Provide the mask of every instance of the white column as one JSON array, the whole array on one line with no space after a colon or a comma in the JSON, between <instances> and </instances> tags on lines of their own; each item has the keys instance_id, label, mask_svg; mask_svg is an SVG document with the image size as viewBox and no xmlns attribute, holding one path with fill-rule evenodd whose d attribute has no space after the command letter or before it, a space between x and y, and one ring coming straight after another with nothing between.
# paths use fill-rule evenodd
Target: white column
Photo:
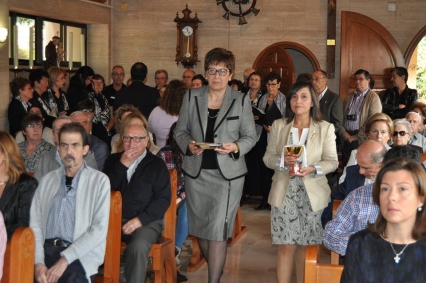
<instances>
[{"instance_id":1,"label":"white column","mask_svg":"<svg viewBox=\"0 0 426 283\"><path fill-rule=\"evenodd\" d=\"M30 28L29 39L29 68L32 69L34 65L33 51L34 49L33 44L34 46L34 27L32 27Z\"/></svg>"},{"instance_id":2,"label":"white column","mask_svg":"<svg viewBox=\"0 0 426 283\"><path fill-rule=\"evenodd\" d=\"M18 29L17 25L14 25L13 27L14 31L14 35L13 50L14 64L14 68L17 69L19 65L18 56Z\"/></svg>"},{"instance_id":3,"label":"white column","mask_svg":"<svg viewBox=\"0 0 426 283\"><path fill-rule=\"evenodd\" d=\"M86 65L85 58L85 36L86 35L82 34L79 36L81 37L80 41L81 45L81 50L80 54L81 58L81 66L85 66Z\"/></svg>"},{"instance_id":4,"label":"white column","mask_svg":"<svg viewBox=\"0 0 426 283\"><path fill-rule=\"evenodd\" d=\"M69 63L69 69L72 70L73 66L73 34L74 33L70 32L68 37L69 45L69 50L68 55L69 61L68 59Z\"/></svg>"}]
</instances>

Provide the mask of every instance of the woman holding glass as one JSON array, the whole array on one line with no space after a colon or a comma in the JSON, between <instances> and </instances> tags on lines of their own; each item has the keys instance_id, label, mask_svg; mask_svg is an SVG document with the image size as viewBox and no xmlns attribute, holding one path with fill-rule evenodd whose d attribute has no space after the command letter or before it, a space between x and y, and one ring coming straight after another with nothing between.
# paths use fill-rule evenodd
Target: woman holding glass
<instances>
[{"instance_id":1,"label":"woman holding glass","mask_svg":"<svg viewBox=\"0 0 426 283\"><path fill-rule=\"evenodd\" d=\"M243 156L255 145L256 137L251 107L248 97L232 89L228 85L235 69L235 58L231 51L221 48L214 48L206 54L204 66L209 86L202 88L188 91L184 98L175 132L174 137L180 148L185 155L182 167L185 174L185 186L187 197L189 233L197 237L200 245L201 250L208 263L208 282L213 283L220 282L226 257L227 247L227 240L232 234L235 219L244 183L244 176L247 172Z\"/></svg>"},{"instance_id":2,"label":"woman holding glass","mask_svg":"<svg viewBox=\"0 0 426 283\"><path fill-rule=\"evenodd\" d=\"M426 246L426 216L425 207L426 185L426 173L421 164L416 161L403 158L398 158L385 163L379 173L373 186L373 201L379 208L379 212L374 224L369 224L368 228L352 235L349 240L345 257L345 265L341 279L342 283L359 282L373 282L377 283L400 282L424 282L426 277L426 258L425 254Z\"/></svg>"},{"instance_id":3,"label":"woman holding glass","mask_svg":"<svg viewBox=\"0 0 426 283\"><path fill-rule=\"evenodd\" d=\"M271 228L273 244L279 245L277 263L277 278L279 283L292 281L293 262L296 262L297 282L303 282L304 274L305 246L321 244L323 232L320 219L323 210L328 204L330 197L330 190L325 174L332 172L337 168L338 164L335 142L334 125L321 120L318 98L310 82L303 81L293 85L288 92L285 118L276 120L272 125L266 152L263 159L267 167L275 170L268 201L271 206ZM285 151L285 147L290 145L304 147L299 159ZM300 166L300 170L293 174L291 168L297 162Z\"/></svg>"}]
</instances>

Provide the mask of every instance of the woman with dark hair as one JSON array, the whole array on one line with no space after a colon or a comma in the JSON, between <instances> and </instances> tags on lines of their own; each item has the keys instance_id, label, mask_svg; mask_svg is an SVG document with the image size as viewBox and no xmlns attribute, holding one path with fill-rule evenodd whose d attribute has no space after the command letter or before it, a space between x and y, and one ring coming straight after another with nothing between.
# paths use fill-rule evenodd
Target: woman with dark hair
<instances>
[{"instance_id":1,"label":"woman with dark hair","mask_svg":"<svg viewBox=\"0 0 426 283\"><path fill-rule=\"evenodd\" d=\"M164 96L160 98L159 106L155 107L151 113L148 119L150 131L155 137L156 142L154 143L160 148L165 146L166 140L170 130L170 126L177 121L180 109L182 105L182 101L186 91L184 84L179 80L173 80L168 83Z\"/></svg>"},{"instance_id":2,"label":"woman with dark hair","mask_svg":"<svg viewBox=\"0 0 426 283\"><path fill-rule=\"evenodd\" d=\"M196 74L192 79L192 89L200 88L207 85L208 83L207 81L202 74Z\"/></svg>"},{"instance_id":3,"label":"woman with dark hair","mask_svg":"<svg viewBox=\"0 0 426 283\"><path fill-rule=\"evenodd\" d=\"M42 117L43 123L42 138L47 142L53 145L55 145L53 137L53 132L51 128L47 127L46 127L44 118L42 110L37 106L32 106L28 108L28 114L33 114L38 115L41 119ZM21 142L25 141L25 137L22 131L19 131L16 135L15 139L17 144L21 143Z\"/></svg>"},{"instance_id":4,"label":"woman with dark hair","mask_svg":"<svg viewBox=\"0 0 426 283\"><path fill-rule=\"evenodd\" d=\"M51 150L53 145L43 140L42 136L43 126L43 122L42 118L38 115L34 114L29 114L25 116L21 123L21 128L26 140L18 144L18 146L23 157L27 173L28 172L35 172L38 167L40 160L42 154L47 151Z\"/></svg>"},{"instance_id":5,"label":"woman with dark hair","mask_svg":"<svg viewBox=\"0 0 426 283\"><path fill-rule=\"evenodd\" d=\"M156 155L164 160L168 169L176 169L178 174L178 180L177 193L176 204L178 219L177 217L176 229L176 233L175 244L177 252L176 258L177 264L180 263L178 257L180 253L184 243L188 235L188 228L187 207L185 197L186 197L184 177L184 173L182 169L182 166L184 154L180 149L173 136L176 127L176 123L173 123L170 128L170 131L166 141L166 146L162 148ZM178 272L178 282L184 282L179 280L179 277L187 280L186 277Z\"/></svg>"},{"instance_id":6,"label":"woman with dark hair","mask_svg":"<svg viewBox=\"0 0 426 283\"><path fill-rule=\"evenodd\" d=\"M17 145L11 135L3 131L0 131L0 210L3 214L7 232L9 242L10 241L14 231L20 226L27 227L29 226L29 212L33 196L38 184L37 180L25 173L25 166L24 161Z\"/></svg>"},{"instance_id":7,"label":"woman with dark hair","mask_svg":"<svg viewBox=\"0 0 426 283\"><path fill-rule=\"evenodd\" d=\"M102 92L105 87L105 82L103 77L99 74L95 74L92 79L91 84L92 91L88 92L88 98L94 103L95 107L94 113L92 134L96 136L103 141L109 145L111 141L112 135L116 133L110 133L113 129L114 125L113 106L109 105L108 100Z\"/></svg>"},{"instance_id":8,"label":"woman with dark hair","mask_svg":"<svg viewBox=\"0 0 426 283\"><path fill-rule=\"evenodd\" d=\"M322 121L320 111L318 98L314 89L310 82L301 81L293 85L288 92L286 107L285 119L279 119L274 121L269 137L268 145L263 160L268 168L275 170L268 202L272 206L271 217L272 244L278 245L277 278L279 283L290 282L292 277L293 263L296 262L296 272L297 282L303 282L306 245L317 245L322 243L323 231L320 219L323 210L328 204L330 196L330 189L325 174L332 172L337 168L338 164L335 142L334 126L328 122ZM290 151L284 150L288 147L297 146L302 148L299 158ZM293 165L296 169L300 163L300 170L292 170Z\"/></svg>"},{"instance_id":9,"label":"woman with dark hair","mask_svg":"<svg viewBox=\"0 0 426 283\"><path fill-rule=\"evenodd\" d=\"M42 94L41 98L48 107L48 115L52 117L57 117L64 116L68 114L70 109L66 95L66 93L61 89L65 84L65 72L61 68L57 67L50 67L48 71L49 75L49 87L46 92Z\"/></svg>"},{"instance_id":10,"label":"woman with dark hair","mask_svg":"<svg viewBox=\"0 0 426 283\"><path fill-rule=\"evenodd\" d=\"M265 76L266 87L268 92L259 99L258 106L257 108L261 110L264 114L259 115L257 121L255 121L258 141L256 146L259 150L258 157L263 156L266 150L269 135L273 121L280 119L284 116L286 107L286 96L279 91L281 80L281 76L275 72L271 72ZM255 210L263 210L270 207L268 204L268 197L271 187L273 171L265 166L261 161L258 166L261 171L257 171L257 184L260 188L262 193L262 202ZM251 182L252 175L250 175L247 180ZM256 161L260 162L260 159Z\"/></svg>"},{"instance_id":11,"label":"woman with dark hair","mask_svg":"<svg viewBox=\"0 0 426 283\"><path fill-rule=\"evenodd\" d=\"M8 111L9 131L14 138L19 130L20 132L20 124L24 116L28 113L28 109L31 105L29 101L33 96L33 89L29 80L21 77L16 77L9 83L10 87L13 97L8 107Z\"/></svg>"},{"instance_id":12,"label":"woman with dark hair","mask_svg":"<svg viewBox=\"0 0 426 283\"><path fill-rule=\"evenodd\" d=\"M350 237L345 256L345 265L341 279L342 283L359 282L387 282L424 282L426 275L425 264L426 266L426 216L425 207L426 185L426 173L421 164L416 161L403 158L398 158L385 163L379 172L373 187L373 201L379 208L378 215L374 224L369 224L368 228L354 234Z\"/></svg>"},{"instance_id":13,"label":"woman with dark hair","mask_svg":"<svg viewBox=\"0 0 426 283\"><path fill-rule=\"evenodd\" d=\"M68 103L69 101L70 113L75 111L79 102L85 99L87 99L88 95L89 87L92 79L95 74L92 68L88 66L81 66L70 80L70 83L67 94Z\"/></svg>"},{"instance_id":14,"label":"woman with dark hair","mask_svg":"<svg viewBox=\"0 0 426 283\"><path fill-rule=\"evenodd\" d=\"M235 58L231 51L221 48L214 48L207 53L205 57L204 69L209 83L207 87L189 90L185 95L175 131L174 137L180 148L186 154L182 166L185 175L185 189L188 196L187 201L189 233L197 237L202 253L208 262L208 282L213 283L220 282L226 258L227 248L227 239L232 236L235 219L244 184L244 176L247 172L244 156L255 144L255 131L251 107L248 97L230 88L227 83L231 78L235 69Z\"/></svg>"},{"instance_id":15,"label":"woman with dark hair","mask_svg":"<svg viewBox=\"0 0 426 283\"><path fill-rule=\"evenodd\" d=\"M239 80L235 79L231 79L233 80L229 81L228 85L235 90L239 92L241 92L243 88L243 82Z\"/></svg>"}]
</instances>

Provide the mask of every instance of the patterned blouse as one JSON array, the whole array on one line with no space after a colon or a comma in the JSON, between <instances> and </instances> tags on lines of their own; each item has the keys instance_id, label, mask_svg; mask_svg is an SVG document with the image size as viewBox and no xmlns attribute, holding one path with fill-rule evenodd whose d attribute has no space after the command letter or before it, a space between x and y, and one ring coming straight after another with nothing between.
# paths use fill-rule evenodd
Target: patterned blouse
<instances>
[{"instance_id":1,"label":"patterned blouse","mask_svg":"<svg viewBox=\"0 0 426 283\"><path fill-rule=\"evenodd\" d=\"M58 117L58 113L64 111L68 111L69 109L68 101L67 100L65 94L62 90L58 90L60 91L60 96L58 99L55 95L55 91L51 88L47 88L49 89L44 93L43 93L41 97L43 101L47 106L48 107L48 111L46 111L48 115L54 117Z\"/></svg>"},{"instance_id":2,"label":"patterned blouse","mask_svg":"<svg viewBox=\"0 0 426 283\"><path fill-rule=\"evenodd\" d=\"M184 200L186 196L184 180L184 175L183 171L181 167L179 168L177 167L174 159L172 153L172 151L169 145L168 145L164 147L157 153L157 156L163 159L168 169L176 169L178 174L178 180L177 197L182 199L183 200ZM183 159L183 154L179 154L179 157Z\"/></svg>"},{"instance_id":3,"label":"patterned blouse","mask_svg":"<svg viewBox=\"0 0 426 283\"><path fill-rule=\"evenodd\" d=\"M27 172L35 172L38 167L40 160L41 157L43 153L50 150L53 146L53 145L49 143L44 140L39 144L37 145L36 149L31 156L28 156L27 149L28 142L26 140L18 144L22 157L23 156L26 169Z\"/></svg>"},{"instance_id":4,"label":"patterned blouse","mask_svg":"<svg viewBox=\"0 0 426 283\"><path fill-rule=\"evenodd\" d=\"M88 93L88 98L93 102L95 106L95 110L94 114L93 123L97 123L97 124L101 123L103 124L105 128L107 128L111 115L109 104L107 99L102 93L98 94L98 95L93 92Z\"/></svg>"}]
</instances>

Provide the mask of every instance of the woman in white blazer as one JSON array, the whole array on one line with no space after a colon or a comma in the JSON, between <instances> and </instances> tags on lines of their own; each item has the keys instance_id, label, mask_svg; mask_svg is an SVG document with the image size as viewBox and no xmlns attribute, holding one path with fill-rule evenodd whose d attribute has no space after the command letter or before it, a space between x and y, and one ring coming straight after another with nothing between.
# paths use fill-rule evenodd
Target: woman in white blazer
<instances>
[{"instance_id":1,"label":"woman in white blazer","mask_svg":"<svg viewBox=\"0 0 426 283\"><path fill-rule=\"evenodd\" d=\"M266 152L263 159L267 167L275 170L268 202L271 206L271 228L273 244L278 245L277 278L279 283L290 282L292 276L293 262L296 261L297 281L303 283L305 251L307 245L322 244L323 231L320 219L323 210L328 204L330 197L330 191L325 174L332 172L337 168L338 164L335 142L334 126L327 122L321 121L321 117L318 99L310 82L298 82L290 88L287 97L285 118L277 120L273 123ZM301 165L300 173L295 174L289 174L289 167L295 163L297 158L284 152L285 145L304 145L304 151L298 161Z\"/></svg>"}]
</instances>

